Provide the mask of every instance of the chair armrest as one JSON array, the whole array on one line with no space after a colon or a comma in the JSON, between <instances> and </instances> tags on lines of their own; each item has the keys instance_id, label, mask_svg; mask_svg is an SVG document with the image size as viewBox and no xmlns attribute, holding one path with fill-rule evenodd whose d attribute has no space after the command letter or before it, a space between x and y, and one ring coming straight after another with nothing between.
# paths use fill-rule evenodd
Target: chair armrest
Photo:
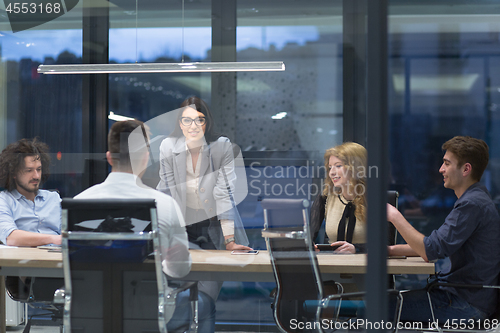
<instances>
[{"instance_id":1,"label":"chair armrest","mask_svg":"<svg viewBox=\"0 0 500 333\"><path fill-rule=\"evenodd\" d=\"M262 237L267 238L279 238L300 239L305 239L307 234L302 231L271 231L263 228L262 233Z\"/></svg>"},{"instance_id":2,"label":"chair armrest","mask_svg":"<svg viewBox=\"0 0 500 333\"><path fill-rule=\"evenodd\" d=\"M351 298L360 297L365 296L366 292L352 292L348 293L345 293L330 295L324 298L324 300L328 300L328 301L336 299Z\"/></svg>"},{"instance_id":3,"label":"chair armrest","mask_svg":"<svg viewBox=\"0 0 500 333\"><path fill-rule=\"evenodd\" d=\"M5 289L8 295L12 300L20 302L26 303L30 301L31 291L31 284L32 280L31 277L27 277L23 284L20 277L14 276L5 276Z\"/></svg>"},{"instance_id":4,"label":"chair armrest","mask_svg":"<svg viewBox=\"0 0 500 333\"><path fill-rule=\"evenodd\" d=\"M171 290L167 295L167 299L173 298L175 299L179 293L184 291L190 289L190 301L195 300L197 300L198 296L198 282L196 281L189 281L191 282L186 282L180 286Z\"/></svg>"},{"instance_id":5,"label":"chair armrest","mask_svg":"<svg viewBox=\"0 0 500 333\"><path fill-rule=\"evenodd\" d=\"M358 292L355 292L345 293L330 295L324 298L324 300L342 299L345 298L355 298L362 297L366 295L366 291L362 291ZM389 294L400 295L401 291L394 289L388 289L387 291Z\"/></svg>"},{"instance_id":6,"label":"chair armrest","mask_svg":"<svg viewBox=\"0 0 500 333\"><path fill-rule=\"evenodd\" d=\"M437 287L443 286L447 287L460 288L483 289L500 289L500 286L490 285L469 284L455 283L434 282L433 282L426 286L428 292Z\"/></svg>"},{"instance_id":7,"label":"chair armrest","mask_svg":"<svg viewBox=\"0 0 500 333\"><path fill-rule=\"evenodd\" d=\"M198 301L198 283L196 282L189 282L185 284L191 284L191 286L189 286L190 292L190 296L189 300L192 302L194 301Z\"/></svg>"}]
</instances>

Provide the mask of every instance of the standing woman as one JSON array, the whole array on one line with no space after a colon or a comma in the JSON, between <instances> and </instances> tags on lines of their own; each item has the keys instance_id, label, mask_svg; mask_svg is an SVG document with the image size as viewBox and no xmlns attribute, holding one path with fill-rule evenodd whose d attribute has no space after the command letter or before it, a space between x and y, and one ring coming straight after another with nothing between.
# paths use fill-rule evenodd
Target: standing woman
<instances>
[{"instance_id":1,"label":"standing woman","mask_svg":"<svg viewBox=\"0 0 500 333\"><path fill-rule=\"evenodd\" d=\"M353 142L347 142L327 150L324 156L325 166L328 173L325 178L325 182L322 195L318 195L311 208L311 216L310 221L313 240L317 237L320 227L325 219L325 230L331 246L340 246L334 251L342 253L366 253L366 179L367 153L365 147Z\"/></svg>"},{"instance_id":2,"label":"standing woman","mask_svg":"<svg viewBox=\"0 0 500 333\"><path fill-rule=\"evenodd\" d=\"M228 138L215 133L212 116L206 103L198 97L189 97L181 105L174 131L162 141L160 148L160 181L156 188L172 196L180 206L185 220L190 248L201 249L249 250L248 241L234 198L236 178L235 165L235 155L239 155L239 149L235 149ZM199 281L199 333L212 333L215 329L215 303L223 282L207 281ZM185 322L168 322L168 330L174 330L187 322L191 311L189 303L189 295L188 291L180 293L176 300L176 308L173 318L181 314L185 314Z\"/></svg>"}]
</instances>

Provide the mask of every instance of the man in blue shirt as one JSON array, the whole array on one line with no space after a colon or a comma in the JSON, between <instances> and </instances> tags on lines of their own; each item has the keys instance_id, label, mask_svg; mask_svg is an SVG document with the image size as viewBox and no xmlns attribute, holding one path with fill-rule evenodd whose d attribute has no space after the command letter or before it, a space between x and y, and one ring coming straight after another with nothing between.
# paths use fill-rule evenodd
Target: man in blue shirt
<instances>
[{"instance_id":1,"label":"man in blue shirt","mask_svg":"<svg viewBox=\"0 0 500 333\"><path fill-rule=\"evenodd\" d=\"M15 246L36 246L50 244L61 245L60 231L61 223L61 216L60 197L58 193L39 189L40 184L48 179L50 159L47 145L36 139L32 140L22 139L7 146L0 155L0 186L5 189L0 195L0 241L6 245Z\"/></svg>"},{"instance_id":2,"label":"man in blue shirt","mask_svg":"<svg viewBox=\"0 0 500 333\"><path fill-rule=\"evenodd\" d=\"M389 255L421 256L426 262L449 257L451 264L447 270L438 274L438 282L486 285L497 285L500 269L500 247L498 243L500 236L500 216L486 188L479 182L488 162L488 146L484 141L470 137L457 136L443 144L442 149L446 151L439 171L444 177L444 187L453 189L458 200L440 228L425 236L412 227L399 211L388 204L387 211L388 220L392 222L407 243L403 245L395 245L388 248ZM458 319L470 320L485 319L495 312L497 305L497 289L486 289L439 287L430 290L435 318L440 324L444 324L447 320ZM404 294L404 299L401 320L409 320L426 322L432 319L426 292L422 290Z\"/></svg>"}]
</instances>

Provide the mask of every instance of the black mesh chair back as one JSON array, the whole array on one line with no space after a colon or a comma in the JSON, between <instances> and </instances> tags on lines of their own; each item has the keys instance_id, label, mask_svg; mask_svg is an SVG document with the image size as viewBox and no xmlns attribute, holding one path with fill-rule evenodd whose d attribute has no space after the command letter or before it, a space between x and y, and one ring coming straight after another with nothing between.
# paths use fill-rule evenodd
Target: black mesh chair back
<instances>
[{"instance_id":1,"label":"black mesh chair back","mask_svg":"<svg viewBox=\"0 0 500 333\"><path fill-rule=\"evenodd\" d=\"M397 231L393 224L389 222L388 225L388 241L389 245L394 245L396 244L397 236ZM399 194L398 192L393 190L389 190L388 193L388 198L387 202L392 205L396 208L398 208L398 202Z\"/></svg>"},{"instance_id":2,"label":"black mesh chair back","mask_svg":"<svg viewBox=\"0 0 500 333\"><path fill-rule=\"evenodd\" d=\"M64 295L64 327L66 332L101 332L116 331L119 326L113 318L121 318L123 305L120 299L108 299L111 291L122 277L118 276L114 268L124 264L141 263L152 250L154 254L156 285L158 292L158 325L160 333L166 332L165 300L164 295L167 284L166 276L162 273L159 232L156 211L156 203L154 199L93 199L89 200L71 199L62 199L62 249L65 286ZM114 290L116 295L122 292Z\"/></svg>"},{"instance_id":3,"label":"black mesh chair back","mask_svg":"<svg viewBox=\"0 0 500 333\"><path fill-rule=\"evenodd\" d=\"M273 305L274 311L273 315L276 323L282 332L298 332L301 330L292 326L293 320L304 322L317 321L321 313L321 308L318 301L323 299L323 286L316 256L309 231L308 214L309 201L301 199L264 199L261 203L263 208L265 225L262 234L265 238L277 285L276 293ZM317 306L312 310L307 308L306 301L316 301Z\"/></svg>"}]
</instances>

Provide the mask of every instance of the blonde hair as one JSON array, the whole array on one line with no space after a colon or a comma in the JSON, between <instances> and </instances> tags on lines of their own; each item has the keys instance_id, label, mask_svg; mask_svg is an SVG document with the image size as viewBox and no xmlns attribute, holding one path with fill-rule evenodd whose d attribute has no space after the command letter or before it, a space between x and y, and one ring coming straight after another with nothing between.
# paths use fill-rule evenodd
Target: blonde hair
<instances>
[{"instance_id":1,"label":"blonde hair","mask_svg":"<svg viewBox=\"0 0 500 333\"><path fill-rule=\"evenodd\" d=\"M351 174L349 187L354 190L355 197L352 203L356 206L355 215L357 220L365 222L366 220L366 196L365 198L366 186L367 156L367 150L360 144L353 142L346 142L342 144L328 149L325 153L324 157L325 167L327 171L324 184L323 195L329 198L333 195L341 194L341 189L334 186L333 182L329 176L329 161L331 156L338 158L343 164L346 170L348 170ZM357 191L360 186L363 191Z\"/></svg>"}]
</instances>

